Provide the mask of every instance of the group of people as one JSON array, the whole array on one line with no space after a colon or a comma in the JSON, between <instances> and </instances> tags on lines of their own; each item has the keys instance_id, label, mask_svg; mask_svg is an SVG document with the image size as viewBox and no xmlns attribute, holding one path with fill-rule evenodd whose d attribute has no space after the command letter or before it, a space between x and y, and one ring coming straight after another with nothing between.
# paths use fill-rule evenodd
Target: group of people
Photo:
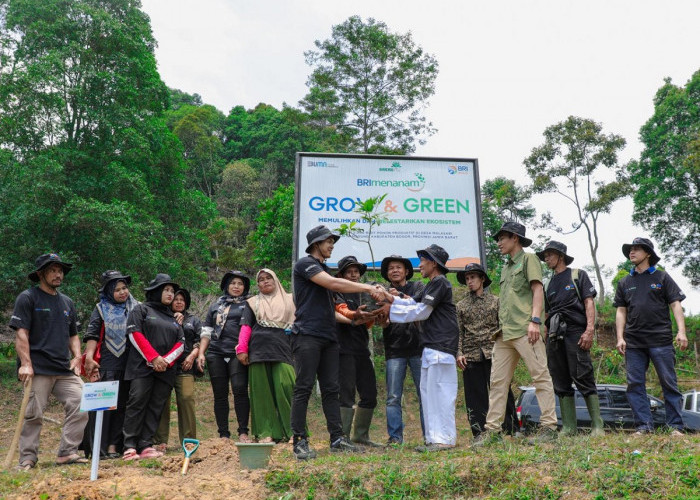
<instances>
[{"instance_id":1,"label":"group of people","mask_svg":"<svg viewBox=\"0 0 700 500\"><path fill-rule=\"evenodd\" d=\"M502 441L502 434L518 430L511 383L517 362L522 358L531 376L541 411L540 429L530 442L547 442L577 432L574 384L584 398L591 417L593 437L604 434L590 353L595 327L595 289L584 270L569 268L573 260L564 244L552 240L537 254L524 251L532 243L521 224L510 220L493 236L506 260L500 276L500 296L490 293L491 280L483 266L473 262L457 273L457 281L469 288L466 297L455 305L445 249L435 244L417 252L422 281L412 280L414 270L410 259L392 254L381 261L381 274L387 285L361 283L367 267L353 256L340 258L335 276L326 265L340 236L320 225L308 232L306 254L293 265L293 295L285 291L274 271L263 267L255 276L258 293L251 295L251 278L239 271L226 272L219 283L223 294L210 306L203 322L190 312L191 295L166 274L158 274L145 288L146 302L140 303L130 294L131 277L115 270L104 271L98 301L84 336L84 355L79 341L75 305L58 289L73 266L54 253L40 256L29 279L38 284L18 295L10 325L16 332L19 380L33 383L20 438L19 468L26 470L36 466L43 413L51 393L66 409L56 462L60 464L87 462L77 451L92 451L95 419L79 409L84 375L88 381L119 381L118 407L104 415L100 456L130 460L161 457L169 436L171 392L175 389L180 440L196 437L194 379L208 369L214 398L214 410L219 437L229 438L229 389L233 396L239 442L292 442L295 457L303 461L317 456L310 444L307 422L308 401L317 380L332 451L353 452L378 445L369 436L378 391L370 342L373 323L382 326L386 368L386 421L389 447L404 443L402 398L407 369L411 373L418 395L423 443L417 451L439 451L454 447L457 439L455 412L460 368L474 447ZM615 294L617 349L626 357L629 400L639 435L654 430L644 380L649 361L653 361L664 393L667 423L673 436L683 431L669 306L678 326L676 341L681 350L688 347L681 301L686 297L667 273L655 267L660 259L648 239L636 238L621 249L634 266L619 283ZM554 395L559 398L563 426L558 434ZM541 262L554 272L545 287Z\"/></svg>"}]
</instances>

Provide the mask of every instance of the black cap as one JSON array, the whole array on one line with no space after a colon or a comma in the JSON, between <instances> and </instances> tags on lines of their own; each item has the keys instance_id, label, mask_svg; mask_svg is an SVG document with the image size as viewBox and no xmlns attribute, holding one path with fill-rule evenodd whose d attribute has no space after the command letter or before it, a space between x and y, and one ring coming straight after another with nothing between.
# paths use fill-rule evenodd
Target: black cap
<instances>
[{"instance_id":1,"label":"black cap","mask_svg":"<svg viewBox=\"0 0 700 500\"><path fill-rule=\"evenodd\" d=\"M228 285L233 278L237 278L241 279L244 283L244 289L243 296L247 295L250 289L250 278L241 271L237 270L228 270L224 275L220 283L220 288L224 293L228 293L227 292Z\"/></svg>"},{"instance_id":2,"label":"black cap","mask_svg":"<svg viewBox=\"0 0 700 500\"><path fill-rule=\"evenodd\" d=\"M101 274L101 286L100 291L103 292L109 283L116 280L125 282L127 286L131 284L132 279L131 276L123 275L120 271L116 270L108 270Z\"/></svg>"},{"instance_id":3,"label":"black cap","mask_svg":"<svg viewBox=\"0 0 700 500\"><path fill-rule=\"evenodd\" d=\"M59 264L63 267L64 275L68 274L72 268L72 264L62 261L60 256L55 253L46 253L48 254L43 254L38 257L35 262L36 269L29 274L28 277L32 282L38 282L39 280L38 272L50 265L55 263Z\"/></svg>"},{"instance_id":4,"label":"black cap","mask_svg":"<svg viewBox=\"0 0 700 500\"><path fill-rule=\"evenodd\" d=\"M391 262L401 262L405 267L407 271L406 280L410 280L414 274L413 265L410 260L399 255L391 255L384 258L381 263L381 269L380 271L383 278L387 281L391 281L388 276L388 267Z\"/></svg>"},{"instance_id":5,"label":"black cap","mask_svg":"<svg viewBox=\"0 0 700 500\"><path fill-rule=\"evenodd\" d=\"M154 290L162 286L169 285L173 285L176 291L181 287L175 282L172 279L168 274L162 273L158 273L154 279L149 282L148 286L144 288L145 291L149 291Z\"/></svg>"},{"instance_id":6,"label":"black cap","mask_svg":"<svg viewBox=\"0 0 700 500\"><path fill-rule=\"evenodd\" d=\"M549 250L556 251L564 256L565 263L568 267L573 261L575 259L567 254L567 246L560 242L554 240L550 240L542 251L535 252L541 261L544 261L544 253Z\"/></svg>"},{"instance_id":7,"label":"black cap","mask_svg":"<svg viewBox=\"0 0 700 500\"><path fill-rule=\"evenodd\" d=\"M430 260L434 261L445 273L450 272L446 265L447 260L449 260L449 255L440 245L432 244L425 249L417 251L418 257L426 257Z\"/></svg>"},{"instance_id":8,"label":"black cap","mask_svg":"<svg viewBox=\"0 0 700 500\"><path fill-rule=\"evenodd\" d=\"M484 288L488 287L492 282L484 269L480 264L476 263L471 263L466 265L464 271L457 271L457 279L460 284L466 285L466 275L469 273L476 273L481 274L484 278L484 282L483 284Z\"/></svg>"},{"instance_id":9,"label":"black cap","mask_svg":"<svg viewBox=\"0 0 700 500\"><path fill-rule=\"evenodd\" d=\"M521 243L523 247L528 247L532 244L532 240L525 237L526 229L524 225L519 223L515 221L506 221L502 226L498 232L492 238L497 241L501 233L506 232L514 234L519 236Z\"/></svg>"},{"instance_id":10,"label":"black cap","mask_svg":"<svg viewBox=\"0 0 700 500\"><path fill-rule=\"evenodd\" d=\"M367 269L367 265L359 262L355 256L350 255L342 258L338 261L338 270L335 277L340 277L349 267L354 266L358 266L361 276L364 275Z\"/></svg>"},{"instance_id":11,"label":"black cap","mask_svg":"<svg viewBox=\"0 0 700 500\"><path fill-rule=\"evenodd\" d=\"M307 247L305 251L306 253L310 253L313 244L324 241L329 238L332 237L336 242L340 239L340 235L332 232L329 228L324 225L320 225L315 227L308 232L306 236L307 240Z\"/></svg>"},{"instance_id":12,"label":"black cap","mask_svg":"<svg viewBox=\"0 0 700 500\"><path fill-rule=\"evenodd\" d=\"M623 254L628 260L630 252L632 246L640 246L644 248L650 254L649 261L650 266L654 266L660 261L660 257L655 252L653 243L649 239L640 237L635 237L631 244L622 244L622 250Z\"/></svg>"}]
</instances>

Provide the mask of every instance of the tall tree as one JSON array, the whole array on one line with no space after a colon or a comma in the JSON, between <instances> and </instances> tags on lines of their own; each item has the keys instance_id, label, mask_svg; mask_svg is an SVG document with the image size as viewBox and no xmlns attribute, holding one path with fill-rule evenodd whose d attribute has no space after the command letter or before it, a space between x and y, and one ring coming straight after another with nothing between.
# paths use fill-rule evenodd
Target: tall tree
<instances>
[{"instance_id":1,"label":"tall tree","mask_svg":"<svg viewBox=\"0 0 700 500\"><path fill-rule=\"evenodd\" d=\"M618 164L618 153L626 144L625 139L615 134L603 134L602 125L592 120L571 116L564 121L548 127L544 132L545 143L535 148L524 161L527 171L533 182L532 191L541 193L554 192L566 200L576 209L576 219L571 224L570 230L566 231L554 222L551 214L545 214L542 219L551 228L562 233L568 234L585 228L600 290L598 297L600 305L604 302L605 290L602 270L598 258L599 239L598 222L601 215L609 212L614 202L629 194L625 168Z\"/></svg>"},{"instance_id":2,"label":"tall tree","mask_svg":"<svg viewBox=\"0 0 700 500\"><path fill-rule=\"evenodd\" d=\"M668 78L654 97L654 114L640 130L640 137L645 146L640 159L630 165L630 180L635 187L633 220L651 232L652 236L657 239L663 252L677 265L683 265L683 271L694 286L700 285L700 248L697 243L700 238L700 138L700 71L697 71L684 87L674 86Z\"/></svg>"},{"instance_id":3,"label":"tall tree","mask_svg":"<svg viewBox=\"0 0 700 500\"><path fill-rule=\"evenodd\" d=\"M365 22L358 16L352 16L343 23L333 27L330 39L315 42L317 50L305 52L307 63L314 68L307 82L310 91L300 103L318 124L336 127L338 134L350 140L349 149L354 152L375 153L409 153L415 151L415 142L423 143L434 130L423 114L429 98L434 94L434 84L438 71L438 64L435 58L416 45L410 32L403 34L392 33L385 23L370 18Z\"/></svg>"}]
</instances>

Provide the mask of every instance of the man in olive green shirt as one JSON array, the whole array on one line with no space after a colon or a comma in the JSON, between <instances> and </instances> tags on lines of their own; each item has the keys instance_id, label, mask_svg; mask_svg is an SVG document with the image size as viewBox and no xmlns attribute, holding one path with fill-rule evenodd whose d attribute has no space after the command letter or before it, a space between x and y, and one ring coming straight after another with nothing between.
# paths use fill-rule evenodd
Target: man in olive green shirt
<instances>
[{"instance_id":1,"label":"man in olive green shirt","mask_svg":"<svg viewBox=\"0 0 700 500\"><path fill-rule=\"evenodd\" d=\"M496 339L493 350L488 415L484 432L474 442L476 447L502 440L501 427L504 418L507 395L517 363L522 358L532 378L541 412L540 430L531 442L544 442L556 439L557 422L553 386L547 366L546 350L541 335L541 316L544 304L541 265L537 255L524 252L524 247L529 247L533 241L525 237L525 226L513 221L507 221L494 237L502 255L508 255L508 260L502 271L500 285L499 320L502 332Z\"/></svg>"}]
</instances>

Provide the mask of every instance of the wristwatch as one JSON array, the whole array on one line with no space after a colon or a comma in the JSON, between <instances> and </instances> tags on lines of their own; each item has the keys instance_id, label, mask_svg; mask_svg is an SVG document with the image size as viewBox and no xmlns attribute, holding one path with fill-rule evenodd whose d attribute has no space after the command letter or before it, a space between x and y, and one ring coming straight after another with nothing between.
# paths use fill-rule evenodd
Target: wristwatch
<instances>
[{"instance_id":1,"label":"wristwatch","mask_svg":"<svg viewBox=\"0 0 700 500\"><path fill-rule=\"evenodd\" d=\"M536 324L541 325L541 319L539 317L533 316L530 319L530 321Z\"/></svg>"}]
</instances>

